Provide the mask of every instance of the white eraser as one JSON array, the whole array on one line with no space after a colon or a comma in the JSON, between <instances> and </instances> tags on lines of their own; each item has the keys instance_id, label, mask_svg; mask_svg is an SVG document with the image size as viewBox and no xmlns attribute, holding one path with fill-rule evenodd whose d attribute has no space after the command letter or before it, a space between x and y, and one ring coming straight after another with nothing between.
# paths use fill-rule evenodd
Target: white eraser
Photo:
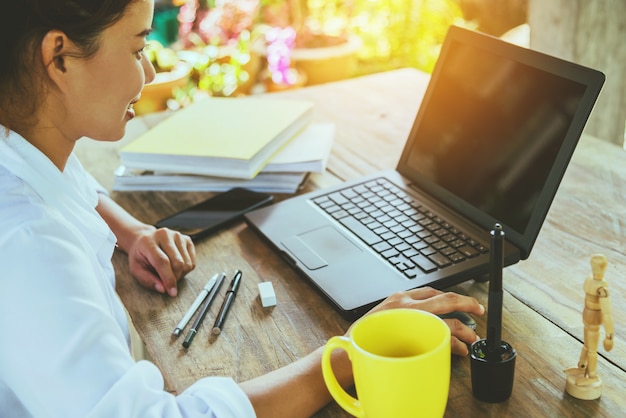
<instances>
[{"instance_id":1,"label":"white eraser","mask_svg":"<svg viewBox=\"0 0 626 418\"><path fill-rule=\"evenodd\" d=\"M277 302L275 293L271 282L262 282L258 284L258 285L261 302L263 307L275 306Z\"/></svg>"}]
</instances>

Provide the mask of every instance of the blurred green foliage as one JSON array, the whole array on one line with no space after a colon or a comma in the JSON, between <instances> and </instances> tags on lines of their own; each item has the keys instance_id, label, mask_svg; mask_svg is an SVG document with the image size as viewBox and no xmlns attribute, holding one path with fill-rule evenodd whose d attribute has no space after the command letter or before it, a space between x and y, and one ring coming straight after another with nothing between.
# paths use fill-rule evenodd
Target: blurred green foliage
<instances>
[{"instance_id":1,"label":"blurred green foliage","mask_svg":"<svg viewBox=\"0 0 626 418\"><path fill-rule=\"evenodd\" d=\"M358 73L354 76L406 67L412 67L428 72L432 71L448 28L452 24L472 28L477 26L464 19L459 0L258 0L258 15L251 22L269 25L292 25L301 29L299 33L322 33L338 37L357 36L361 39L361 48L358 54ZM218 46L210 42L191 42L195 47L196 57L194 62L193 91L197 88L213 95L230 96L236 92L238 87L257 75L246 72L244 66L250 58L250 34L255 29L251 27L237 35L236 45L226 59L221 59L217 56ZM230 9L237 10L237 4L256 0L186 0L177 2L183 9L191 4L203 5L205 11L228 4ZM171 9L156 10L155 22L161 22L154 29L165 28L171 33L171 25L178 7ZM233 19L237 14L227 13L220 22L226 18ZM198 37L194 32L191 38L186 39L187 43Z\"/></svg>"},{"instance_id":2,"label":"blurred green foliage","mask_svg":"<svg viewBox=\"0 0 626 418\"><path fill-rule=\"evenodd\" d=\"M448 27L453 24L466 27L474 27L474 23L465 21L458 0L308 0L308 10L307 25L313 30L341 36L352 34L362 38L362 47L359 53L360 64L359 68L360 74L382 71L404 67L414 67L424 71L431 72L446 34Z\"/></svg>"}]
</instances>

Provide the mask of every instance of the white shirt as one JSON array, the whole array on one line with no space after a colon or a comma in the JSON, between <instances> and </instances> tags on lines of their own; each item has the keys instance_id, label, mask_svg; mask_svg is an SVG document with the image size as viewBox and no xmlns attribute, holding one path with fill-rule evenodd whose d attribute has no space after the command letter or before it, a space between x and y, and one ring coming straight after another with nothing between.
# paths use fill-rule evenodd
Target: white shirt
<instances>
[{"instance_id":1,"label":"white shirt","mask_svg":"<svg viewBox=\"0 0 626 418\"><path fill-rule=\"evenodd\" d=\"M0 130L0 416L4 418L33 417L104 417L108 418L125 417L223 417L242 418L256 416L249 401L232 379L217 377L201 379L176 397L164 391L162 374L155 365L146 361L134 362L129 351L129 334L124 309L115 291L115 278L111 258L116 240L112 232L96 211L98 184L83 168L75 156L71 155L64 171L59 171L45 155L13 131L6 138Z\"/></svg>"}]
</instances>

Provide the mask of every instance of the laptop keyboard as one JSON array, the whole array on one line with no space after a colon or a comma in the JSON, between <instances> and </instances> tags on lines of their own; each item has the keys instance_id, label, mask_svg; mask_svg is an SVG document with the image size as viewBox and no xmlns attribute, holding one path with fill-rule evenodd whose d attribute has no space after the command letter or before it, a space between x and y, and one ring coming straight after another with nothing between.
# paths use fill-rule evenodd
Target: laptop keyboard
<instances>
[{"instance_id":1,"label":"laptop keyboard","mask_svg":"<svg viewBox=\"0 0 626 418\"><path fill-rule=\"evenodd\" d=\"M406 276L411 279L436 270L447 267L490 250L486 247L424 206L415 202L413 198L384 178L379 178L312 199L315 204L350 230L382 257Z\"/></svg>"}]
</instances>

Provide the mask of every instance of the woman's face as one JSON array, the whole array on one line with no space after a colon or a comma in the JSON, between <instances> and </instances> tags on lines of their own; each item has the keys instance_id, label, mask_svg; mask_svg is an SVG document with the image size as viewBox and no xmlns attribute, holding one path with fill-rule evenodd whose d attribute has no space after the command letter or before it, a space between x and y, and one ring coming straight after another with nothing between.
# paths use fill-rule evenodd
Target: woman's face
<instances>
[{"instance_id":1,"label":"woman's face","mask_svg":"<svg viewBox=\"0 0 626 418\"><path fill-rule=\"evenodd\" d=\"M143 86L154 79L155 71L143 51L152 22L154 6L154 0L135 0L128 7L124 16L101 34L98 51L94 56L84 60L77 60L73 66L72 82L68 88L65 103L67 128L72 129L65 135L78 138L84 136L99 140L110 141L118 140L124 135L127 122L135 116L132 106L139 98Z\"/></svg>"}]
</instances>

